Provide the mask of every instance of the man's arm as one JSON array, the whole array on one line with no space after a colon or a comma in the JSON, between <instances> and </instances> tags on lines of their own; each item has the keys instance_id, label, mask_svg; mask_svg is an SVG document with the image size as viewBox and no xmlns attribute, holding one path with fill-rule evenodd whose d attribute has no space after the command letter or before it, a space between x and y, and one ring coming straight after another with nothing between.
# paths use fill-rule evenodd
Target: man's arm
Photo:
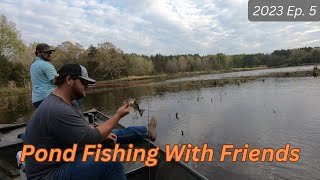
<instances>
[{"instance_id":1,"label":"man's arm","mask_svg":"<svg viewBox=\"0 0 320 180\"><path fill-rule=\"evenodd\" d=\"M51 132L58 140L64 144L71 144L75 143L84 144L95 144L99 143L107 138L110 133L119 120L130 112L130 106L127 104L118 109L117 113L114 116L95 128L92 126L86 123L84 119L78 114L75 111L67 109L62 109L57 112L53 113L56 119L50 125Z\"/></svg>"},{"instance_id":2,"label":"man's arm","mask_svg":"<svg viewBox=\"0 0 320 180\"><path fill-rule=\"evenodd\" d=\"M71 144L75 143L84 144L95 144L99 143L103 140L99 130L91 126L84 120L82 116L81 116L70 108L70 109L66 108L68 109L62 109L53 113L54 119L49 126L50 132L53 135L58 139L61 144Z\"/></svg>"},{"instance_id":3,"label":"man's arm","mask_svg":"<svg viewBox=\"0 0 320 180\"><path fill-rule=\"evenodd\" d=\"M103 123L96 127L99 131L103 139L106 139L113 129L114 127L122 117L126 116L130 111L130 107L128 103L127 103L121 107L117 110L117 112L114 116L107 120Z\"/></svg>"},{"instance_id":4,"label":"man's arm","mask_svg":"<svg viewBox=\"0 0 320 180\"><path fill-rule=\"evenodd\" d=\"M49 62L46 66L45 68L44 66L44 72L49 81L53 84L54 84L53 81L56 76L58 76L58 74L54 66L50 63Z\"/></svg>"}]
</instances>

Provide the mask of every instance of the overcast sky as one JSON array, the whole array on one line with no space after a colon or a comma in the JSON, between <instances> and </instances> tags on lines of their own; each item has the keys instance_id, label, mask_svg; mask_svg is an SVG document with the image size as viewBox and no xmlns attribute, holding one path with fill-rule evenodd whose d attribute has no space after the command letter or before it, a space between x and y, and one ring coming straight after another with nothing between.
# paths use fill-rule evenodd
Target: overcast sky
<instances>
[{"instance_id":1,"label":"overcast sky","mask_svg":"<svg viewBox=\"0 0 320 180\"><path fill-rule=\"evenodd\" d=\"M166 0L75 0L0 0L0 13L4 14L9 20L14 22L21 32L23 41L27 44L34 42L45 42L51 45L57 45L65 41L77 42L87 48L91 44L95 45L107 41L112 43L127 53L134 53L152 55L159 53L166 55L175 54L191 54L198 53L202 55L221 53L229 54L250 53L269 53L277 49L285 49L309 46L313 47L320 46L320 22L248 22L247 0L176 0L172 1Z\"/></svg>"}]
</instances>

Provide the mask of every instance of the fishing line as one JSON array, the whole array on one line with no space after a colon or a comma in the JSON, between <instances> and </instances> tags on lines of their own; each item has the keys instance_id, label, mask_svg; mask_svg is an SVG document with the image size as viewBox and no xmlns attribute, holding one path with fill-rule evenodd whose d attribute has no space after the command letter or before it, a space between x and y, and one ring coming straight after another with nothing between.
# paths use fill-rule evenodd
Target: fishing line
<instances>
[{"instance_id":1,"label":"fishing line","mask_svg":"<svg viewBox=\"0 0 320 180\"><path fill-rule=\"evenodd\" d=\"M148 121L148 134L149 138L148 136L149 142L149 150L151 148L150 139L150 128L149 130L150 126L149 128L150 121L149 116L150 102L150 96L148 99L148 117L147 115ZM149 173L148 171L149 180L150 180L151 174L151 167L149 167Z\"/></svg>"}]
</instances>

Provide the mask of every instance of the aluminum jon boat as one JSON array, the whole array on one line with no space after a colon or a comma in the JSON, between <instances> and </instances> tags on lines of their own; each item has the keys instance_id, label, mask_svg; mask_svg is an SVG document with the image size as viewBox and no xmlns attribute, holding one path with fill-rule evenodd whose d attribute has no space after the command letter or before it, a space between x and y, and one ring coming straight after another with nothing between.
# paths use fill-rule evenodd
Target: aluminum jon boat
<instances>
[{"instance_id":1,"label":"aluminum jon boat","mask_svg":"<svg viewBox=\"0 0 320 180\"><path fill-rule=\"evenodd\" d=\"M144 165L144 163L139 161L135 162L123 162L125 168L127 180L176 180L180 179L187 180L203 180L208 179L193 169L182 162L178 162L174 161L168 162L165 161L165 152L160 148L157 158L158 162L156 166L152 167L148 167ZM22 144L21 134L25 132L26 124L12 124L8 125L0 124L0 179L4 180L7 179L20 179L20 174L19 169L17 165L16 155L19 150L22 150ZM84 117L85 115L87 121L92 124L100 124L109 118L108 117L96 109L94 109L84 112ZM156 148L157 146L153 143L146 139L141 141L134 144L134 148L144 148L146 151L151 148ZM119 124L117 124L116 128L125 128Z\"/></svg>"}]
</instances>

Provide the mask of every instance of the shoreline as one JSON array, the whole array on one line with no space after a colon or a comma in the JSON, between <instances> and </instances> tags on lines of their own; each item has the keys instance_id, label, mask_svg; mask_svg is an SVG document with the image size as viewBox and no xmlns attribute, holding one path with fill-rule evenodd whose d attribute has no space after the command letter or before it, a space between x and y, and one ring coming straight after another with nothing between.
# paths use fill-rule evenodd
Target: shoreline
<instances>
[{"instance_id":1,"label":"shoreline","mask_svg":"<svg viewBox=\"0 0 320 180\"><path fill-rule=\"evenodd\" d=\"M128 84L124 86L102 86L92 87L87 90L87 94L102 93L110 91L123 89L134 88L154 88L158 89L159 93L163 93L167 91L173 91L171 92L194 90L204 88L217 87L230 86L234 85L240 86L242 84L258 80L262 80L263 82L268 78L284 78L305 77L309 77L316 76L320 75L320 70L319 69L315 70L311 70L290 72L279 72L261 75L248 76L232 77L218 79L200 80L192 80L176 82L151 81L143 83L138 84L137 81L133 81ZM0 107L0 112L6 112L23 111L32 108L31 99L31 93L23 93L21 94L15 94L3 96L0 96L3 100L3 102ZM23 96L28 96L26 100ZM131 83L135 82L136 84Z\"/></svg>"},{"instance_id":2,"label":"shoreline","mask_svg":"<svg viewBox=\"0 0 320 180\"><path fill-rule=\"evenodd\" d=\"M272 69L274 68L258 67L253 68L237 68L228 70L214 71L185 72L181 73L171 74L163 74L151 76L133 76L125 77L113 80L102 81L98 81L96 87L92 87L88 89L88 93L91 93L103 91L110 89L114 89L116 86L131 87L139 86L162 85L172 86L191 85L200 85L211 84L215 86L222 86L226 84L237 84L245 82L254 80L260 78L275 78L298 77L305 77L316 76L320 75L320 71L318 68L316 71L312 70L301 71L289 72L276 72L263 75L233 77L217 79L203 80L192 80L177 82L173 82L163 83L162 81L184 77L190 77L202 75L216 74L220 74L234 72L250 71L266 69ZM12 88L6 87L0 87L0 97L25 95L26 94L31 94L31 87Z\"/></svg>"},{"instance_id":3,"label":"shoreline","mask_svg":"<svg viewBox=\"0 0 320 180\"><path fill-rule=\"evenodd\" d=\"M207 71L187 72L183 72L172 74L161 74L157 75L141 76L130 76L112 80L99 81L98 80L97 85L102 84L110 84L133 83L149 83L178 78L185 77L190 77L199 75L212 74L217 74L233 72L250 71L264 69L269 69L266 67L255 67L253 68L236 68L227 70L213 71ZM10 96L17 95L31 94L32 89L30 88L32 87L0 87L0 97Z\"/></svg>"}]
</instances>

